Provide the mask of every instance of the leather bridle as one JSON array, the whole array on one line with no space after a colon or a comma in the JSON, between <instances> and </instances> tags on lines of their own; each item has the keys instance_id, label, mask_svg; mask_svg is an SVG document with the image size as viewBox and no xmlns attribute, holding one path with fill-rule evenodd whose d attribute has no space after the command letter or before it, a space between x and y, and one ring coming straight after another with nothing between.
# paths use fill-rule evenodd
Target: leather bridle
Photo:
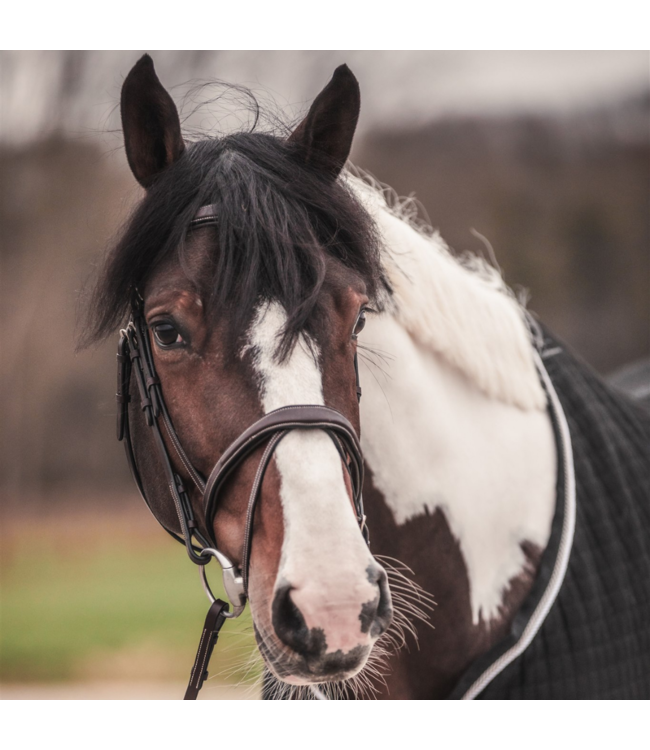
<instances>
[{"instance_id":1,"label":"leather bridle","mask_svg":"<svg viewBox=\"0 0 650 750\"><path fill-rule=\"evenodd\" d=\"M358 437L351 423L337 410L321 405L291 405L268 413L245 430L225 451L206 480L188 458L174 427L166 405L160 381L156 373L150 337L144 315L144 300L136 290L132 300L130 321L121 331L118 345L117 420L117 439L124 442L128 462L139 492L153 515L168 533L185 546L189 557L199 567L204 587L211 602L185 699L195 699L207 675L206 669L220 629L226 619L237 617L243 612L248 594L248 580L254 515L265 473L277 446L290 431L297 429L317 429L325 431L332 440L349 475L355 512L364 537L368 541L362 497L364 465ZM242 565L240 570L217 547L213 526L221 492L229 476L254 451L266 443L250 492L242 550ZM146 494L136 460L129 421L130 385L134 376L146 424L151 430L178 519L180 534L171 529L161 520ZM213 596L205 575L205 567L214 556L222 567L224 588L232 606ZM196 519L184 480L173 465L177 462L202 496L202 524ZM219 222L215 206L203 206L190 224L190 228ZM361 397L357 356L355 352L354 362L357 398Z\"/></svg>"}]
</instances>

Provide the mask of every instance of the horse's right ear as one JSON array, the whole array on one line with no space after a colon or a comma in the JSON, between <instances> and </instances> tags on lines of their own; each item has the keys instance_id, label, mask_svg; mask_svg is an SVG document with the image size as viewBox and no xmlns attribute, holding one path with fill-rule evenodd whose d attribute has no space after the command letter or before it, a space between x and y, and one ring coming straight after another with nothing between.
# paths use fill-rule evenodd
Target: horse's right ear
<instances>
[{"instance_id":1,"label":"horse's right ear","mask_svg":"<svg viewBox=\"0 0 650 750\"><path fill-rule=\"evenodd\" d=\"M185 149L178 112L174 102L157 77L151 57L146 53L133 67L124 81L121 94L121 114L126 153L129 165L138 182L145 188L149 187L160 173L178 159Z\"/></svg>"}]
</instances>

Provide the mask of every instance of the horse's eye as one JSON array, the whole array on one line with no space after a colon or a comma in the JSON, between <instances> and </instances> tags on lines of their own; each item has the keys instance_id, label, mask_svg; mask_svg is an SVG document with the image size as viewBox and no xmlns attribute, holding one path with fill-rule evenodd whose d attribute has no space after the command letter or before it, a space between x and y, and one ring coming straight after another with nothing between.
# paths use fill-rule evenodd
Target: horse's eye
<instances>
[{"instance_id":1,"label":"horse's eye","mask_svg":"<svg viewBox=\"0 0 650 750\"><path fill-rule=\"evenodd\" d=\"M174 325L168 322L163 322L152 325L151 327L157 344L163 348L181 344L185 343L184 342L180 334Z\"/></svg>"},{"instance_id":2,"label":"horse's eye","mask_svg":"<svg viewBox=\"0 0 650 750\"><path fill-rule=\"evenodd\" d=\"M365 326L366 322L366 313L365 309L362 309L357 319L353 332L353 336L355 339L362 330Z\"/></svg>"}]
</instances>

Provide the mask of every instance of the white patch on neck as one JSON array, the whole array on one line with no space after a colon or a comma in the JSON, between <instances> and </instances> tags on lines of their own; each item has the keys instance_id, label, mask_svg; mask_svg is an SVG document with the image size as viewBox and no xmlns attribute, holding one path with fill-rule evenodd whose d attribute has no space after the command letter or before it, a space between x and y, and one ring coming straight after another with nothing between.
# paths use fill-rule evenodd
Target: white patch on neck
<instances>
[{"instance_id":1,"label":"white patch on neck","mask_svg":"<svg viewBox=\"0 0 650 750\"><path fill-rule=\"evenodd\" d=\"M473 623L499 618L504 594L511 580L521 573L527 563L520 544L526 540L544 549L548 541L555 504L556 454L550 420L545 410L546 398L535 367L531 338L524 321L524 312L496 270L476 258L471 264L455 260L436 231L418 228L412 220L413 207L367 181L348 174L349 185L377 223L383 242L382 263L393 290L389 313L369 319L362 336L363 344L381 352L382 368L375 368L360 360L364 396L361 403L362 447L377 488L382 492L398 524L439 508L443 511L462 552L468 572Z\"/></svg>"},{"instance_id":2,"label":"white patch on neck","mask_svg":"<svg viewBox=\"0 0 650 750\"><path fill-rule=\"evenodd\" d=\"M330 437L322 430L293 430L278 444L274 456L281 478L281 499L284 523L284 539L278 581L286 580L294 587L292 598L304 617L308 627L322 628L325 633L328 652L351 650L363 640L359 617L362 605L376 597L376 589L367 579L366 570L372 559L359 530L344 481L340 457ZM277 302L261 304L251 328L248 348L255 348L254 367L260 379L262 405L266 413L284 406L301 404L324 405L321 373L312 353L319 354L315 343L309 348L302 333L293 350L284 362L279 363L275 357L279 335L286 322L286 312Z\"/></svg>"},{"instance_id":3,"label":"white patch on neck","mask_svg":"<svg viewBox=\"0 0 650 750\"><path fill-rule=\"evenodd\" d=\"M459 545L467 568L473 623L499 618L503 597L511 580L521 573L527 561L520 545L526 540L544 549L548 541L555 502L556 460L553 434L548 414L535 410L526 411L485 395L472 381L450 366L441 356L419 345L396 319L387 314L369 317L362 336L364 345L382 352L381 369L359 360L364 393L361 405L362 448L376 484L399 525L440 507Z\"/></svg>"}]
</instances>

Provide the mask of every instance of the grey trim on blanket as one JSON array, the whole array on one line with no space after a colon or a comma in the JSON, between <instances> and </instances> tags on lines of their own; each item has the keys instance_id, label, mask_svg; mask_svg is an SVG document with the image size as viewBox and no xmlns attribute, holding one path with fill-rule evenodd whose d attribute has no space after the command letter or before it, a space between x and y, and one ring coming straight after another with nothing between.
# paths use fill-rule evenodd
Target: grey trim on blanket
<instances>
[{"instance_id":1,"label":"grey trim on blanket","mask_svg":"<svg viewBox=\"0 0 650 750\"><path fill-rule=\"evenodd\" d=\"M516 642L493 661L471 685L462 696L461 700L473 700L501 672L529 646L545 619L558 594L565 576L572 547L575 526L576 506L575 479L571 438L565 415L549 376L538 353L534 351L535 362L549 400L549 407L555 428L558 457L558 465L565 481L556 501L556 509L562 504L563 519L555 562L547 585ZM549 357L556 353L551 351Z\"/></svg>"}]
</instances>

